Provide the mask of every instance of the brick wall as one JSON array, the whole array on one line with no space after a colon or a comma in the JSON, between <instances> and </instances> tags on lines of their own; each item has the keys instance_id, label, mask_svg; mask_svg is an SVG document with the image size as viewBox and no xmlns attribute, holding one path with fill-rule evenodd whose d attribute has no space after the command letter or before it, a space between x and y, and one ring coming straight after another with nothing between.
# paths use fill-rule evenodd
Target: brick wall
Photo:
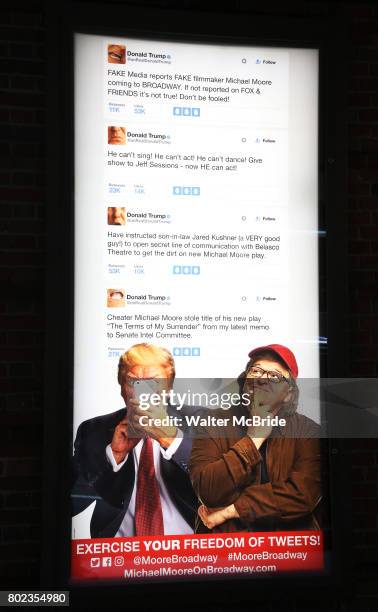
<instances>
[{"instance_id":1,"label":"brick wall","mask_svg":"<svg viewBox=\"0 0 378 612\"><path fill-rule=\"evenodd\" d=\"M0 438L1 457L0 464L0 544L1 556L0 575L3 584L15 586L38 584L40 545L43 399L44 281L46 258L45 245L45 222L46 206L44 180L45 76L46 54L44 20L41 10L32 3L30 10L13 11L1 9L0 78L2 93L0 111L1 130L0 143L1 202L0 213L1 234L0 295L1 343L0 374L1 379Z\"/></svg>"},{"instance_id":2,"label":"brick wall","mask_svg":"<svg viewBox=\"0 0 378 612\"><path fill-rule=\"evenodd\" d=\"M37 587L39 580L42 483L43 363L44 355L44 279L46 263L46 215L44 130L46 105L45 76L47 51L43 2L17 3L17 9L1 9L0 76L1 89L0 122L1 227L0 302L1 337L0 382L2 390L0 409L0 574L3 587ZM345 13L348 21L349 113L349 190L345 209L349 222L348 254L350 327L349 334L351 376L377 376L378 360L378 29L378 8L372 3L265 3L264 12L272 15ZM335 605L334 610L377 609L378 590L375 584L378 554L377 512L378 444L372 441L347 441L347 460L352 461L353 527L353 571L357 586L357 601ZM213 11L216 18L217 11L258 13L259 7L252 11L251 3L243 0L231 2L197 2L188 0L182 3L181 8ZM176 2L161 1L127 2L136 5L175 7ZM305 604L292 600L290 610L303 609Z\"/></svg>"},{"instance_id":3,"label":"brick wall","mask_svg":"<svg viewBox=\"0 0 378 612\"><path fill-rule=\"evenodd\" d=\"M378 11L375 5L357 4L349 6L349 100L349 185L348 204L349 226L348 254L349 258L351 375L376 377L378 372L378 165ZM378 477L378 445L376 440L347 441L352 463L353 553L355 579L358 583L359 604L365 609L376 609L378 593L377 577L378 539L377 523L378 505L377 489Z\"/></svg>"},{"instance_id":4,"label":"brick wall","mask_svg":"<svg viewBox=\"0 0 378 612\"><path fill-rule=\"evenodd\" d=\"M349 33L349 184L348 212L349 216L349 255L351 334L351 364L354 375L377 376L378 369L377 351L378 335L378 142L378 9L373 5L354 5L349 7L350 22Z\"/></svg>"}]
</instances>

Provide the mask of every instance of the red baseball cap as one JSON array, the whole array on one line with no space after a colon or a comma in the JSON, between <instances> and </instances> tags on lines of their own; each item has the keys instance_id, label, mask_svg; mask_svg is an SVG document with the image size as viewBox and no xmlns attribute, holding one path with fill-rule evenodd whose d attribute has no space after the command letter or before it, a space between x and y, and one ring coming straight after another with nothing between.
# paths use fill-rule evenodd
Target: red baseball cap
<instances>
[{"instance_id":1,"label":"red baseball cap","mask_svg":"<svg viewBox=\"0 0 378 612\"><path fill-rule=\"evenodd\" d=\"M248 355L251 359L255 354L267 351L271 351L277 354L285 363L295 379L298 377L298 367L296 359L292 351L288 348L282 345L278 344L272 344L256 348L250 351Z\"/></svg>"}]
</instances>

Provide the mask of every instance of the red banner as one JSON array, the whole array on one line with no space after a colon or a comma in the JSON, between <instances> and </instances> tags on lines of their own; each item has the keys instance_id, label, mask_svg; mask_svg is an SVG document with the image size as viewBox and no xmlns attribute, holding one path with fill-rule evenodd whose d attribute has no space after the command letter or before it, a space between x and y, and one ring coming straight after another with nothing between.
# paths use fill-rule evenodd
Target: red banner
<instances>
[{"instance_id":1,"label":"red banner","mask_svg":"<svg viewBox=\"0 0 378 612\"><path fill-rule=\"evenodd\" d=\"M109 538L73 540L72 545L72 555L71 578L73 582L96 580L156 581L210 578L240 577L288 572L320 571L324 569L323 536L322 531L309 531L297 532L254 532L231 534L206 534L127 538Z\"/></svg>"}]
</instances>

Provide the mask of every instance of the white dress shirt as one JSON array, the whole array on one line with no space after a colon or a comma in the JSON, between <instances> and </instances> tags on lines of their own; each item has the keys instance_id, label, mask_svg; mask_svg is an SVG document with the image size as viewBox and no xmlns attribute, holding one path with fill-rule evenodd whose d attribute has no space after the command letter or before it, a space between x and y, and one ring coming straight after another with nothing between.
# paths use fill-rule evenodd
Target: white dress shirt
<instances>
[{"instance_id":1,"label":"white dress shirt","mask_svg":"<svg viewBox=\"0 0 378 612\"><path fill-rule=\"evenodd\" d=\"M181 435L176 437L167 449L163 449L156 440L152 440L153 444L153 448L155 475L158 483L162 510L165 535L184 534L192 534L193 530L185 520L175 506L170 496L161 474L160 463L161 454L165 459L170 460L179 447L183 439ZM132 450L134 459L135 473L134 485L128 508L115 537L126 537L135 536L135 528L134 524L137 483L137 475L143 442L143 438ZM127 460L128 454L121 463L117 464L115 460L111 448L110 443L106 448L106 455L113 468L114 473L120 470Z\"/></svg>"}]
</instances>

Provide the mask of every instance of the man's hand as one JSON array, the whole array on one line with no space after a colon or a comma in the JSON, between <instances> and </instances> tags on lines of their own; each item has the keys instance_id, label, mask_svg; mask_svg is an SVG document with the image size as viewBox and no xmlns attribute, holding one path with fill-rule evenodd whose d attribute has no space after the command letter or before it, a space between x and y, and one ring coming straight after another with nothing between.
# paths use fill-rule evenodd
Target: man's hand
<instances>
[{"instance_id":1,"label":"man's hand","mask_svg":"<svg viewBox=\"0 0 378 612\"><path fill-rule=\"evenodd\" d=\"M270 398L267 392L268 384L265 383L266 387L260 386L256 383L253 394L251 394L251 402L250 417L257 416L265 420L263 425L250 426L247 430L247 435L252 438L256 448L259 448L262 444L270 435L272 431L272 426L268 423L267 419L271 419L279 413L280 406L272 406L270 402L269 403Z\"/></svg>"},{"instance_id":2,"label":"man's hand","mask_svg":"<svg viewBox=\"0 0 378 612\"><path fill-rule=\"evenodd\" d=\"M217 526L224 523L228 520L235 518L239 518L239 515L233 503L229 506L221 508L208 508L202 504L198 510L198 514L200 518L204 524L208 529L212 529Z\"/></svg>"},{"instance_id":3,"label":"man's hand","mask_svg":"<svg viewBox=\"0 0 378 612\"><path fill-rule=\"evenodd\" d=\"M140 440L141 436L130 424L127 415L115 428L111 444L113 455L117 464L121 463L129 452L136 446Z\"/></svg>"},{"instance_id":4,"label":"man's hand","mask_svg":"<svg viewBox=\"0 0 378 612\"><path fill-rule=\"evenodd\" d=\"M151 404L147 410L139 408L139 401L135 399L130 399L128 403L128 415L129 421L134 429L141 435L147 435L158 441L163 448L168 448L177 435L177 428L169 425L161 425L156 422L160 422L168 416L165 406L162 403L157 406L152 405ZM148 424L143 425L143 422L149 419ZM142 420L142 425L140 422L140 417L145 417Z\"/></svg>"},{"instance_id":5,"label":"man's hand","mask_svg":"<svg viewBox=\"0 0 378 612\"><path fill-rule=\"evenodd\" d=\"M252 438L257 448L259 448L264 441L269 437L272 431L272 426L269 424L259 425L248 427L247 431L247 435ZM270 406L266 405L260 405L258 406L254 406L251 412L251 416L258 416L262 419L272 418L274 415L270 410Z\"/></svg>"}]
</instances>

